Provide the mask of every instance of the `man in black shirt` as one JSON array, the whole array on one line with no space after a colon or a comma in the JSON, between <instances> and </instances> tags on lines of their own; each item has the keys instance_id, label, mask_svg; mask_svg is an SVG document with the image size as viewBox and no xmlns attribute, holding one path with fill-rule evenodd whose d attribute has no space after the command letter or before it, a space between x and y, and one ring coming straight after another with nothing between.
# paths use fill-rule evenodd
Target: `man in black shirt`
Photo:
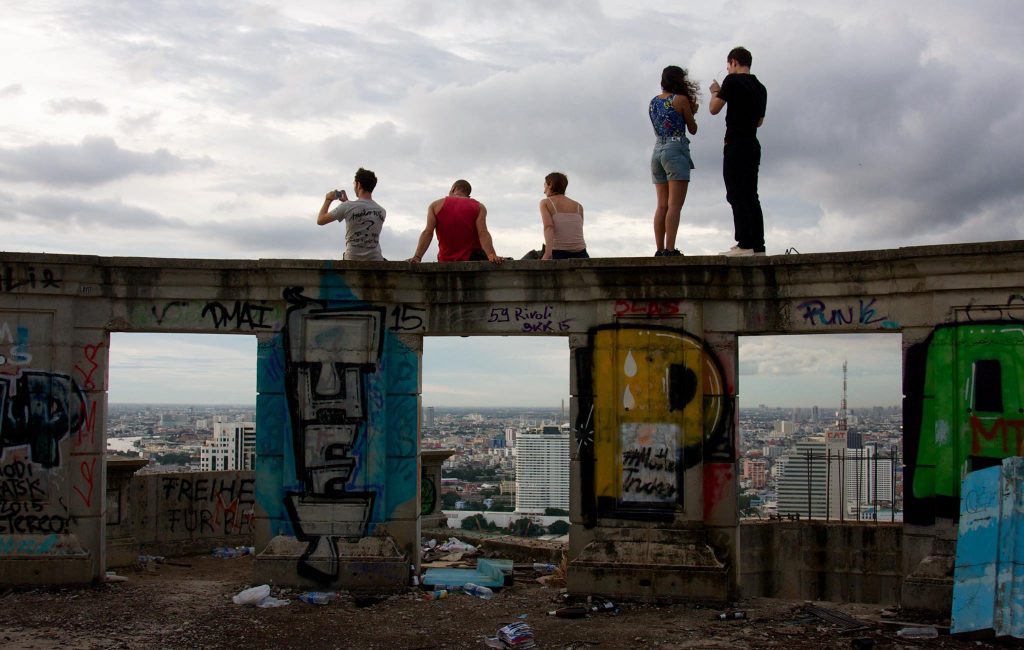
<instances>
[{"instance_id":1,"label":"man in black shirt","mask_svg":"<svg viewBox=\"0 0 1024 650\"><path fill-rule=\"evenodd\" d=\"M756 136L757 129L763 122L766 109L766 89L750 71L753 55L742 46L732 49L727 58L728 74L720 86L716 80L711 84L709 110L715 116L727 105L725 142L724 146L723 173L728 201L732 207L737 245L722 254L729 256L764 256L765 250L763 216L757 189L761 148Z\"/></svg>"}]
</instances>

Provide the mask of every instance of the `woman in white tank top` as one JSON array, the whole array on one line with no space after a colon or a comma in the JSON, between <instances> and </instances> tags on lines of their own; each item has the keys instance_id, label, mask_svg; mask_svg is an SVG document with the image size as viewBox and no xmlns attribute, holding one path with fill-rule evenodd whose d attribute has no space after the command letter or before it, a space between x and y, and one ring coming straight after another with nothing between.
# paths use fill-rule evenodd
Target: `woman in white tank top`
<instances>
[{"instance_id":1,"label":"woman in white tank top","mask_svg":"<svg viewBox=\"0 0 1024 650\"><path fill-rule=\"evenodd\" d=\"M559 172L552 172L545 177L544 192L546 198L541 201L539 207L544 229L545 249L542 259L556 259L589 258L583 236L583 209L581 204L565 196L568 181L566 175Z\"/></svg>"}]
</instances>

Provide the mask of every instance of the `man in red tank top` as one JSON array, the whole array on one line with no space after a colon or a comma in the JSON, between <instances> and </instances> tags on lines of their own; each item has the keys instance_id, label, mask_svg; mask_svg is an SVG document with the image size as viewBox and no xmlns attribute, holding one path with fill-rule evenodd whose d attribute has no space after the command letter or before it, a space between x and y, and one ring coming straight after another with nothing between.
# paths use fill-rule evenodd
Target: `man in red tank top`
<instances>
[{"instance_id":1,"label":"man in red tank top","mask_svg":"<svg viewBox=\"0 0 1024 650\"><path fill-rule=\"evenodd\" d=\"M431 203L428 209L426 227L420 236L415 254L408 261L417 263L422 261L422 257L432 241L435 229L438 237L438 262L469 261L480 261L487 260L499 264L501 260L495 253L492 240L486 225L486 209L483 204L470 197L472 187L468 181L459 179L454 183L448 195Z\"/></svg>"}]
</instances>

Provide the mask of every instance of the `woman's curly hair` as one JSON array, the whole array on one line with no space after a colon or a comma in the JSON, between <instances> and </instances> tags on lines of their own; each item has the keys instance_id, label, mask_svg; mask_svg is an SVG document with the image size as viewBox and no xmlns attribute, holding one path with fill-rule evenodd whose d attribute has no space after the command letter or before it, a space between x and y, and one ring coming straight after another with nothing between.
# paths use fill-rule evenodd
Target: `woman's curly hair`
<instances>
[{"instance_id":1,"label":"woman's curly hair","mask_svg":"<svg viewBox=\"0 0 1024 650\"><path fill-rule=\"evenodd\" d=\"M675 65L670 65L663 69L661 81L661 86L663 91L686 96L691 104L691 110L696 112L698 106L699 92L699 86L697 82L689 79L687 70Z\"/></svg>"}]
</instances>

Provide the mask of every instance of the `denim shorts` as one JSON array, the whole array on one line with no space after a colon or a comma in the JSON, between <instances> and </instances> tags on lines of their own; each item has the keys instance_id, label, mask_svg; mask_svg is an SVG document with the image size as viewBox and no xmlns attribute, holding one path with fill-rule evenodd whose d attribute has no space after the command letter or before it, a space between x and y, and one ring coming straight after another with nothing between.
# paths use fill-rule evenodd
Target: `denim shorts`
<instances>
[{"instance_id":1,"label":"denim shorts","mask_svg":"<svg viewBox=\"0 0 1024 650\"><path fill-rule=\"evenodd\" d=\"M651 168L652 180L654 184L663 184L670 180L677 181L690 181L690 170L694 167L691 159L689 147L689 142L684 139L672 139L658 138L651 159Z\"/></svg>"}]
</instances>

